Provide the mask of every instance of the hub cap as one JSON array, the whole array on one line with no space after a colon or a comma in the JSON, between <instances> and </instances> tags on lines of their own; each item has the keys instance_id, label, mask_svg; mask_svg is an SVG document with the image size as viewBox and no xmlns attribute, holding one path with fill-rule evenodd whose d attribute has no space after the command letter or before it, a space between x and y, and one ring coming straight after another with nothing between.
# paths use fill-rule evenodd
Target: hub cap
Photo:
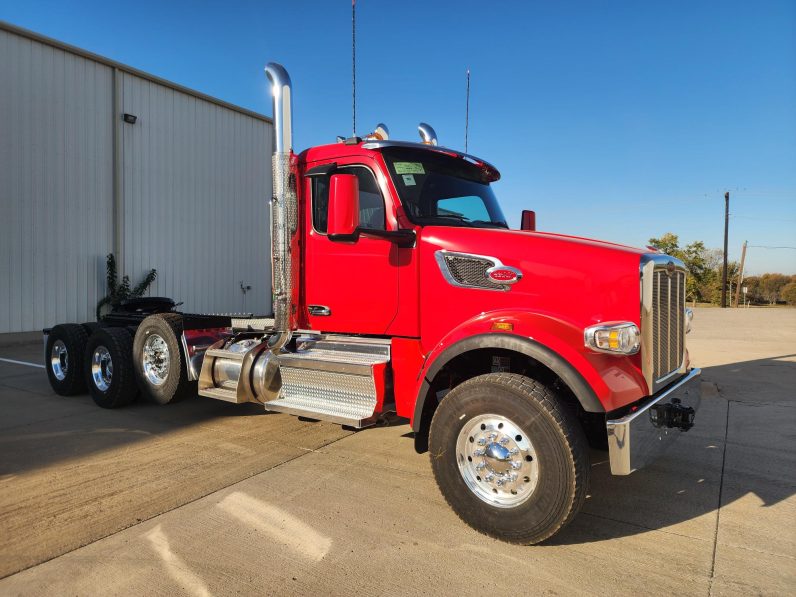
<instances>
[{"instance_id":1,"label":"hub cap","mask_svg":"<svg viewBox=\"0 0 796 597\"><path fill-rule=\"evenodd\" d=\"M493 506L504 508L516 507L527 500L533 493L537 485L539 472L536 452L526 433L510 420L500 415L486 414L474 418L467 422L458 435L456 448L459 470L468 488L481 500Z\"/></svg>"},{"instance_id":2,"label":"hub cap","mask_svg":"<svg viewBox=\"0 0 796 597\"><path fill-rule=\"evenodd\" d=\"M91 364L91 370L93 381L96 387L103 392L107 391L110 386L112 379L113 368L111 356L107 348L100 345L93 352Z\"/></svg>"},{"instance_id":3,"label":"hub cap","mask_svg":"<svg viewBox=\"0 0 796 597\"><path fill-rule=\"evenodd\" d=\"M65 379L68 369L68 352L63 341L57 339L53 344L51 351L51 365L52 371L57 380L61 381Z\"/></svg>"},{"instance_id":4,"label":"hub cap","mask_svg":"<svg viewBox=\"0 0 796 597\"><path fill-rule=\"evenodd\" d=\"M144 343L142 359L143 370L147 379L152 385L159 386L165 383L168 376L170 364L170 356L168 347L164 339L157 334L153 333L147 337Z\"/></svg>"}]
</instances>

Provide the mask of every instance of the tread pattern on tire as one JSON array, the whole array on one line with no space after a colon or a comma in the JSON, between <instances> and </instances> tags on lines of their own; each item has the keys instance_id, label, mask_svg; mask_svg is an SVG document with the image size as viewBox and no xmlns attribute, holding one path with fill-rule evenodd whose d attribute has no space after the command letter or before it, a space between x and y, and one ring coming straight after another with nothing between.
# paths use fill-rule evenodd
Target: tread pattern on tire
<instances>
[{"instance_id":1,"label":"tread pattern on tire","mask_svg":"<svg viewBox=\"0 0 796 597\"><path fill-rule=\"evenodd\" d=\"M83 326L79 324L60 324L53 327L48 337L46 348L46 360L45 364L49 381L52 388L59 395L68 396L86 393L87 388L83 374L84 351L89 337ZM67 374L64 380L57 380L54 375L50 361L50 357L52 346L57 339L62 339L66 345L69 362Z\"/></svg>"},{"instance_id":2,"label":"tread pattern on tire","mask_svg":"<svg viewBox=\"0 0 796 597\"><path fill-rule=\"evenodd\" d=\"M435 418L447 400L456 400L457 395L472 387L486 383L499 386L536 403L555 423L569 446L569 463L574 473L573 482L574 494L569 502L568 510L560 515L552 517L558 519L558 523L550 526L541 534L534 534L520 529L515 533L499 533L475 526L461 514L456 504L452 503L447 494L440 488L443 497L461 520L481 533L505 541L521 544L534 544L542 542L555 534L576 516L585 501L588 489L589 469L588 444L577 419L565 405L561 404L552 390L540 382L518 374L508 373L491 373L472 378L455 387L443 400L435 413ZM439 433L432 420L429 436L430 452L432 459L436 458L433 450L435 433ZM435 467L434 473L439 485L441 484Z\"/></svg>"},{"instance_id":3,"label":"tread pattern on tire","mask_svg":"<svg viewBox=\"0 0 796 597\"><path fill-rule=\"evenodd\" d=\"M99 328L89 339L84 360L85 375L86 383L95 402L99 407L112 409L124 406L134 401L138 393L133 369L132 354L132 334L125 328ZM91 359L94 348L100 344L104 344L111 354L113 365L113 373L110 388L104 393L96 387L93 381L91 371Z\"/></svg>"},{"instance_id":4,"label":"tread pattern on tire","mask_svg":"<svg viewBox=\"0 0 796 597\"><path fill-rule=\"evenodd\" d=\"M183 354L181 339L183 331L183 319L180 313L162 313L149 316L143 321L137 330L134 345L134 365L140 388L144 396L149 400L159 404L171 404L182 400L191 394L192 383L187 376L187 356ZM147 324L153 320L161 320L169 329L175 344L177 359L173 354L169 356L171 361L169 376L162 388L170 391L171 395L169 399L164 401L152 392L152 387L145 378L141 362L141 353L144 340L143 336ZM175 370L175 366L179 367L178 376L172 378L171 373Z\"/></svg>"}]
</instances>

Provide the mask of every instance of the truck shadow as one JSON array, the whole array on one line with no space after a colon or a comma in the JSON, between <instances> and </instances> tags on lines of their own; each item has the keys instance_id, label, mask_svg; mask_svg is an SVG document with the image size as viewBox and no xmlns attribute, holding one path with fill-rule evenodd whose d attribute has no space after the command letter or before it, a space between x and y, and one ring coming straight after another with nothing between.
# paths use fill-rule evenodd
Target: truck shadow
<instances>
[{"instance_id":1,"label":"truck shadow","mask_svg":"<svg viewBox=\"0 0 796 597\"><path fill-rule=\"evenodd\" d=\"M245 419L253 419L270 414L257 404L232 404L196 397L165 406L145 402L140 398L129 406L114 410L107 410L97 407L88 395L61 397L51 391L45 379L35 379L23 385L34 390L25 393L5 384L16 380L10 376L0 388L0 417L6 423L0 433L0 479L36 469L44 468L65 460L74 460L123 447L132 447L139 442L155 439L159 440L178 433L185 436L190 428L207 427L207 446L227 435L245 432L245 428L257 426L255 422L245 423ZM19 376L20 382L35 375L43 377L41 372ZM191 435L202 434L201 429L194 429Z\"/></svg>"},{"instance_id":2,"label":"truck shadow","mask_svg":"<svg viewBox=\"0 0 796 597\"><path fill-rule=\"evenodd\" d=\"M625 477L611 476L607 452L593 451L590 491L582 512L572 523L549 541L549 545L581 544L628 536L657 530L712 541L715 537L717 511L743 499L744 517L762 514L757 510L776 506L796 494L796 434L796 396L793 389L796 385L796 354L703 368L703 399L695 427L681 436L668 452L651 466Z\"/></svg>"}]
</instances>

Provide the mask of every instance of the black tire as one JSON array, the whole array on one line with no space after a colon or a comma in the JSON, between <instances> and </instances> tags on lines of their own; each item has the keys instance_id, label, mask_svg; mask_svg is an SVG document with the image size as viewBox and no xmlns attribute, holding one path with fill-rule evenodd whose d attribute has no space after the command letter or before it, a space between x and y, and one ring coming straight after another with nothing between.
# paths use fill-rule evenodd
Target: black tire
<instances>
[{"instance_id":1,"label":"black tire","mask_svg":"<svg viewBox=\"0 0 796 597\"><path fill-rule=\"evenodd\" d=\"M57 395L67 396L85 393L87 389L83 375L83 361L88 335L85 329L79 324L61 324L53 327L47 339L45 351L45 365L50 385ZM58 349L54 352L57 343Z\"/></svg>"},{"instance_id":2,"label":"black tire","mask_svg":"<svg viewBox=\"0 0 796 597\"><path fill-rule=\"evenodd\" d=\"M126 328L99 328L89 337L86 347L84 361L84 371L85 381L94 402L100 407L111 409L124 406L134 401L138 393L132 365L132 335ZM104 349L110 359L110 368L107 362L100 358Z\"/></svg>"},{"instance_id":3,"label":"black tire","mask_svg":"<svg viewBox=\"0 0 796 597\"><path fill-rule=\"evenodd\" d=\"M163 405L179 401L191 395L196 384L188 380L186 358L183 352L181 338L183 329L182 324L182 316L174 313L163 313L149 316L141 323L136 332L133 347L133 355L136 378L143 395L150 401ZM159 377L162 381L155 383L154 378L147 374L144 363L145 344L153 334L158 336L164 341L169 363L166 371Z\"/></svg>"},{"instance_id":4,"label":"black tire","mask_svg":"<svg viewBox=\"0 0 796 597\"><path fill-rule=\"evenodd\" d=\"M98 329L100 329L101 325L99 322L87 322L80 325L85 329L85 331L89 337Z\"/></svg>"},{"instance_id":5,"label":"black tire","mask_svg":"<svg viewBox=\"0 0 796 597\"><path fill-rule=\"evenodd\" d=\"M435 413L431 425L429 443L433 473L440 489L447 502L462 520L478 531L504 541L527 545L541 542L555 534L575 516L584 502L588 488L589 468L588 444L575 415L561 403L549 388L524 376L507 373L492 373L473 378L456 387L445 396ZM477 424L486 415L497 418L488 420L508 420L506 430L513 424L523 432L514 437L529 450L497 460L474 453L465 460L465 454L481 441L490 441L485 450L498 445L494 436L490 440L481 435L490 433L495 426ZM501 489L501 500L525 499L520 503L499 507L486 501L498 492L494 483L488 483L480 476L474 481L473 473L491 473L501 480L512 473L516 464L524 476ZM471 483L489 497L480 497L465 481L465 470L469 471ZM501 437L507 447L515 446L508 437ZM506 470L494 473L493 466L504 465ZM516 497L524 491L528 491L528 495Z\"/></svg>"}]
</instances>

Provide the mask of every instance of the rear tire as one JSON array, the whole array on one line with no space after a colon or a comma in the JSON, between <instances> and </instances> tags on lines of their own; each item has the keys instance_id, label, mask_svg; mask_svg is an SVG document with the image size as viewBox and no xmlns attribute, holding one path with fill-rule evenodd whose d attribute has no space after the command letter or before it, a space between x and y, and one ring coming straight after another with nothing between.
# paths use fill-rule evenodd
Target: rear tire
<instances>
[{"instance_id":1,"label":"rear tire","mask_svg":"<svg viewBox=\"0 0 796 597\"><path fill-rule=\"evenodd\" d=\"M86 392L86 387L83 375L83 359L88 336L85 329L80 324L61 324L53 327L48 336L45 350L46 360L45 364L49 382L53 390L59 395L66 396L81 394Z\"/></svg>"},{"instance_id":2,"label":"rear tire","mask_svg":"<svg viewBox=\"0 0 796 597\"><path fill-rule=\"evenodd\" d=\"M589 468L588 444L576 417L557 398L553 391L540 383L518 374L494 373L476 377L461 384L447 394L437 409L432 420L429 439L432 469L440 489L447 502L463 521L480 532L504 541L520 544L536 544L554 535L576 515L584 502L588 486Z\"/></svg>"},{"instance_id":3,"label":"rear tire","mask_svg":"<svg viewBox=\"0 0 796 597\"><path fill-rule=\"evenodd\" d=\"M163 405L179 401L191 394L195 384L188 380L186 355L184 355L181 341L183 329L182 316L174 313L150 315L141 323L136 332L133 347L133 356L136 378L143 394L148 400Z\"/></svg>"},{"instance_id":4,"label":"rear tire","mask_svg":"<svg viewBox=\"0 0 796 597\"><path fill-rule=\"evenodd\" d=\"M135 399L138 393L133 372L132 359L132 336L126 328L100 328L94 332L88 341L85 352L84 367L85 382L94 401L99 407L111 409L127 405Z\"/></svg>"}]
</instances>

